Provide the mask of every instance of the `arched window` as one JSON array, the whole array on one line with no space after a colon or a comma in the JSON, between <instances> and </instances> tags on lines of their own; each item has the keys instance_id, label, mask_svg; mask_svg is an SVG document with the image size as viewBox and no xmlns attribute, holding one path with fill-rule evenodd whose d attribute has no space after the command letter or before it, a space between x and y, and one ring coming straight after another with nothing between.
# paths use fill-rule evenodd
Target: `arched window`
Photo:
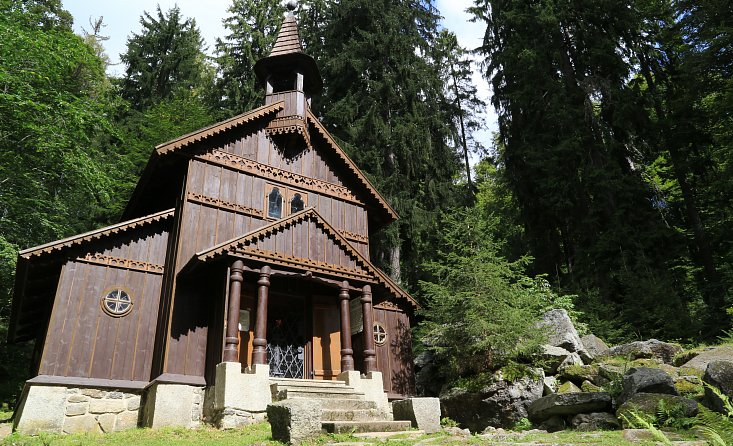
<instances>
[{"instance_id":1,"label":"arched window","mask_svg":"<svg viewBox=\"0 0 733 446\"><path fill-rule=\"evenodd\" d=\"M305 205L303 199L299 193L295 193L293 197L290 202L290 214L295 213L300 211L304 209Z\"/></svg>"},{"instance_id":2,"label":"arched window","mask_svg":"<svg viewBox=\"0 0 733 446\"><path fill-rule=\"evenodd\" d=\"M283 200L282 195L277 187L274 187L271 191L268 196L268 217L273 218L282 218L282 208Z\"/></svg>"}]
</instances>

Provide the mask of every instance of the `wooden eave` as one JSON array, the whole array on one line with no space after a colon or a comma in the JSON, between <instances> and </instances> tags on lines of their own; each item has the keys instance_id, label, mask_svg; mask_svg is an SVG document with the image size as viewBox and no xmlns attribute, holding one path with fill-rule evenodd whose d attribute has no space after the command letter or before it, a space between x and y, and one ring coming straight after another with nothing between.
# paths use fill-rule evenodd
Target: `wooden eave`
<instances>
[{"instance_id":1,"label":"wooden eave","mask_svg":"<svg viewBox=\"0 0 733 446\"><path fill-rule=\"evenodd\" d=\"M127 221L81 234L23 250L17 254L24 259L30 259L35 256L40 256L48 254L91 241L100 239L110 235L115 234L139 227L148 224L172 217L174 213L174 208L161 212Z\"/></svg>"},{"instance_id":2,"label":"wooden eave","mask_svg":"<svg viewBox=\"0 0 733 446\"><path fill-rule=\"evenodd\" d=\"M308 110L307 117L309 121L328 144L334 153L345 165L352 174L355 175L359 182L366 190L372 198L386 214L387 220L386 225L395 221L400 218L397 213L366 176L361 171L345 152L338 144L333 137L313 113L309 108Z\"/></svg>"},{"instance_id":3,"label":"wooden eave","mask_svg":"<svg viewBox=\"0 0 733 446\"><path fill-rule=\"evenodd\" d=\"M53 301L61 267L68 255L58 255L65 251L77 252L73 249L114 235L170 218L174 215L174 208L164 211L113 225L42 245L20 251L16 268L16 276L8 335L8 342L19 342L34 339L40 324L45 324L50 316L50 306ZM34 277L41 272L45 273L40 277Z\"/></svg>"},{"instance_id":4,"label":"wooden eave","mask_svg":"<svg viewBox=\"0 0 733 446\"><path fill-rule=\"evenodd\" d=\"M166 155L173 152L190 145L240 126L247 124L271 114L273 114L283 109L285 104L283 100L275 103L263 106L221 122L212 125L156 146L155 151L158 155Z\"/></svg>"},{"instance_id":5,"label":"wooden eave","mask_svg":"<svg viewBox=\"0 0 733 446\"><path fill-rule=\"evenodd\" d=\"M271 236L284 229L306 220L313 221L368 273L357 278L355 272L336 265L318 265L309 260L307 264L301 263L291 263L292 267L309 271L318 274L329 273L333 275L344 277L369 282L376 283L384 287L395 296L406 300L415 308L420 307L414 298L368 260L344 237L317 212L312 206L287 217L252 231L244 235L222 243L195 254L193 261L204 263L225 256L230 256L250 258L256 258L264 262L273 261L284 264L293 262L269 252L261 252L255 249L248 249L248 245L257 239Z\"/></svg>"}]
</instances>

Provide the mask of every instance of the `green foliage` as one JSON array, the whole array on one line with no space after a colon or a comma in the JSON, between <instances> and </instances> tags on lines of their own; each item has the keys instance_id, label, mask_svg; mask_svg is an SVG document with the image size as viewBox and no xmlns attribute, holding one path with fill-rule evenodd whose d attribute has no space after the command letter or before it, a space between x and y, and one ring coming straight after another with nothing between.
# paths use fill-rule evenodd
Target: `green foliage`
<instances>
[{"instance_id":1,"label":"green foliage","mask_svg":"<svg viewBox=\"0 0 733 446\"><path fill-rule=\"evenodd\" d=\"M529 430L533 428L533 426L529 419L525 418L522 418L512 426L511 430L516 431L525 431Z\"/></svg>"},{"instance_id":2,"label":"green foliage","mask_svg":"<svg viewBox=\"0 0 733 446\"><path fill-rule=\"evenodd\" d=\"M414 287L421 276L420 265L434 254L434 243L439 230L437 223L440 211L463 201L454 181L460 170L458 147L451 145L456 131L451 110L442 106L448 102L438 60L445 60L446 55L435 52L444 47L435 44L439 18L431 1L346 0L330 3L323 16L324 25L318 30L322 40L309 48L319 59L326 89L325 94L313 100L313 108L327 127L343 144L348 153L394 207L401 218L387 230L373 236L372 260L409 288Z\"/></svg>"},{"instance_id":3,"label":"green foliage","mask_svg":"<svg viewBox=\"0 0 733 446\"><path fill-rule=\"evenodd\" d=\"M547 274L562 290L579 295L576 305L583 310L594 332L613 342L634 337L691 338L702 332L708 338L730 322L722 310L730 299L731 222L731 116L720 112L731 104L731 61L712 55L731 43L730 6L713 1L591 3L575 4L553 0L518 2L507 0L475 0L471 13L487 26L481 53L485 58L485 76L493 83L493 104L499 116L496 174L516 206L516 213L502 212L518 246L526 246L534 259L530 272Z\"/></svg>"},{"instance_id":4,"label":"green foliage","mask_svg":"<svg viewBox=\"0 0 733 446\"><path fill-rule=\"evenodd\" d=\"M205 57L203 53L203 40L194 19L184 19L181 14L177 5L165 13L157 6L157 18L145 12L139 21L143 28L141 34L134 34L128 39L126 52L120 58L127 66L121 89L122 96L129 101L134 109L143 110L151 105L171 97L182 91L201 88L206 79Z\"/></svg>"},{"instance_id":5,"label":"green foliage","mask_svg":"<svg viewBox=\"0 0 733 446\"><path fill-rule=\"evenodd\" d=\"M442 364L445 376L456 378L492 371L517 362L525 362L539 349L544 337L536 325L541 311L554 300L549 289L526 277L523 268L527 261L509 262L498 256L499 246L492 238L487 223L475 209L456 209L441 219L442 239L437 248L437 261L427 263L424 268L432 277L432 281L421 281L420 289L426 303L425 320L420 327L421 340L435 354L438 362Z\"/></svg>"},{"instance_id":6,"label":"green foliage","mask_svg":"<svg viewBox=\"0 0 733 446\"><path fill-rule=\"evenodd\" d=\"M260 59L267 56L271 50L285 10L280 1L276 0L233 0L228 10L230 15L223 20L224 26L229 34L223 39L216 39L216 59L221 75L216 79L217 106L222 108L224 115L229 116L264 105L264 89L258 85L253 66Z\"/></svg>"},{"instance_id":7,"label":"green foliage","mask_svg":"<svg viewBox=\"0 0 733 446\"><path fill-rule=\"evenodd\" d=\"M709 443L715 446L729 446L733 445L733 405L727 395L723 394L719 389L704 382L705 387L715 394L719 398L723 401L723 404L725 413L720 413L712 411L701 405L699 407L699 413L697 418L698 424L697 426Z\"/></svg>"},{"instance_id":8,"label":"green foliage","mask_svg":"<svg viewBox=\"0 0 733 446\"><path fill-rule=\"evenodd\" d=\"M441 426L445 428L455 427L459 427L459 423L452 419L448 417L442 417L440 421Z\"/></svg>"}]
</instances>

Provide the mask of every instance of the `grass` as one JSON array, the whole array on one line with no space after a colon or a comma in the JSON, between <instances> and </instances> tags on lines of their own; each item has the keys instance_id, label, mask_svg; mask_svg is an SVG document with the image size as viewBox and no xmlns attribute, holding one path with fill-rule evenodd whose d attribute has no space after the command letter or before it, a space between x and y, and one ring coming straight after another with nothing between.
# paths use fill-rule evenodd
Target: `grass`
<instances>
[{"instance_id":1,"label":"grass","mask_svg":"<svg viewBox=\"0 0 733 446\"><path fill-rule=\"evenodd\" d=\"M213 445L275 445L282 446L282 443L272 440L269 423L259 423L236 430L219 430L212 428L204 428L192 430L183 428L165 429L132 429L120 432L105 434L76 434L72 435L52 434L44 434L37 436L25 436L13 434L2 440L2 445L25 446L37 445L70 446L115 445L134 446Z\"/></svg>"},{"instance_id":2,"label":"grass","mask_svg":"<svg viewBox=\"0 0 733 446\"><path fill-rule=\"evenodd\" d=\"M233 445L282 446L283 444L272 439L269 424L261 423L239 429L223 431L211 428L204 428L193 430L179 428L173 429L134 429L121 432L105 434L80 434L72 435L46 434L33 437L14 434L0 440L0 444L18 446L44 445L61 446L121 445L125 446L220 445ZM530 432L511 432L496 438L475 436L466 437L452 436L444 431L429 435L414 433L409 433L391 437L388 442L389 446L410 446L422 441L429 440L431 445L442 446L474 445L485 446L511 443L519 445L542 444L601 446L653 445L654 442L631 443L623 439L620 431L604 431L590 432L564 431L550 434ZM384 443L384 439L373 439L357 438L347 434L323 435L305 445L311 446L330 444L339 442Z\"/></svg>"}]
</instances>

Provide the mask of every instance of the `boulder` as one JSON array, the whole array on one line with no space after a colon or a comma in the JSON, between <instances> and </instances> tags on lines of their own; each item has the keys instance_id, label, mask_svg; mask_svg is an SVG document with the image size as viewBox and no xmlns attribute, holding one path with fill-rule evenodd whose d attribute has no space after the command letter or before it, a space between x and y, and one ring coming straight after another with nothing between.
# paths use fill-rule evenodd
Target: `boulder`
<instances>
[{"instance_id":1,"label":"boulder","mask_svg":"<svg viewBox=\"0 0 733 446\"><path fill-rule=\"evenodd\" d=\"M562 370L568 367L579 366L584 364L583 360L578 353L573 352L568 355L565 359L557 368L557 370Z\"/></svg>"},{"instance_id":2,"label":"boulder","mask_svg":"<svg viewBox=\"0 0 733 446\"><path fill-rule=\"evenodd\" d=\"M606 412L593 412L595 413L583 414L579 414L574 416L571 421L571 426L575 429L581 431L614 430L621 428L618 418L613 414Z\"/></svg>"},{"instance_id":3,"label":"boulder","mask_svg":"<svg viewBox=\"0 0 733 446\"><path fill-rule=\"evenodd\" d=\"M551 433L561 431L565 429L566 425L565 420L560 416L555 415L542 422L542 423L539 427L540 429Z\"/></svg>"},{"instance_id":4,"label":"boulder","mask_svg":"<svg viewBox=\"0 0 733 446\"><path fill-rule=\"evenodd\" d=\"M671 376L662 370L658 369L643 367L636 367L629 370L624 377L622 383L622 390L617 400L617 404L621 405L628 400L634 395L641 392L648 393L654 393L674 395L678 395Z\"/></svg>"},{"instance_id":5,"label":"boulder","mask_svg":"<svg viewBox=\"0 0 733 446\"><path fill-rule=\"evenodd\" d=\"M664 394L642 393L637 393L621 405L617 411L617 416L622 419L629 416L629 412L633 411L638 413L642 413L655 416L662 400L666 408L671 409L675 407L681 407L684 417L693 417L697 415L698 411L698 406L696 401L691 399L673 395Z\"/></svg>"},{"instance_id":6,"label":"boulder","mask_svg":"<svg viewBox=\"0 0 733 446\"><path fill-rule=\"evenodd\" d=\"M322 404L320 401L311 399L290 399L267 405L267 412L268 420L271 425L273 439L289 444L296 445L318 436L321 432L321 426Z\"/></svg>"},{"instance_id":7,"label":"boulder","mask_svg":"<svg viewBox=\"0 0 733 446\"><path fill-rule=\"evenodd\" d=\"M433 433L441 430L440 419L441 412L439 398L424 398L410 398L393 402L392 405L394 420L406 420L411 421L412 427L423 431L427 433Z\"/></svg>"},{"instance_id":8,"label":"boulder","mask_svg":"<svg viewBox=\"0 0 733 446\"><path fill-rule=\"evenodd\" d=\"M626 371L625 367L602 363L598 365L598 372L600 376L609 380L610 381L621 380Z\"/></svg>"},{"instance_id":9,"label":"boulder","mask_svg":"<svg viewBox=\"0 0 733 446\"><path fill-rule=\"evenodd\" d=\"M646 341L638 341L630 343L618 345L613 347L608 350L605 356L620 356L631 359L646 359L648 358L655 359L667 364L673 364L675 355L682 353L682 347L676 344L668 343L653 339Z\"/></svg>"},{"instance_id":10,"label":"boulder","mask_svg":"<svg viewBox=\"0 0 733 446\"><path fill-rule=\"evenodd\" d=\"M544 389L543 392L543 396L558 392L558 383L556 377L552 376L546 376L543 380L543 385Z\"/></svg>"},{"instance_id":11,"label":"boulder","mask_svg":"<svg viewBox=\"0 0 733 446\"><path fill-rule=\"evenodd\" d=\"M733 346L721 346L717 347L711 348L702 351L694 357L680 366L681 369L687 368L690 369L695 369L703 372L706 371L707 366L710 362L718 360L733 362Z\"/></svg>"},{"instance_id":12,"label":"boulder","mask_svg":"<svg viewBox=\"0 0 733 446\"><path fill-rule=\"evenodd\" d=\"M593 383L597 382L599 377L598 367L591 365L575 365L562 368L559 372L561 378L571 381L577 385L581 385L585 381L589 381Z\"/></svg>"},{"instance_id":13,"label":"boulder","mask_svg":"<svg viewBox=\"0 0 733 446\"><path fill-rule=\"evenodd\" d=\"M611 395L605 392L595 392L593 393L577 393L555 394L543 397L535 401L529 406L528 411L529 419L535 422L540 422L556 415L574 415L582 413L604 412L611 409Z\"/></svg>"},{"instance_id":14,"label":"boulder","mask_svg":"<svg viewBox=\"0 0 733 446\"><path fill-rule=\"evenodd\" d=\"M582 383L581 387L580 387L583 392L599 392L603 390L598 386L587 380Z\"/></svg>"},{"instance_id":15,"label":"boulder","mask_svg":"<svg viewBox=\"0 0 733 446\"><path fill-rule=\"evenodd\" d=\"M540 327L547 327L548 343L553 346L563 348L572 353L577 353L584 362L589 363L592 361L592 357L585 348L566 310L562 309L555 309L549 311L544 314L540 323Z\"/></svg>"},{"instance_id":16,"label":"boulder","mask_svg":"<svg viewBox=\"0 0 733 446\"><path fill-rule=\"evenodd\" d=\"M733 401L733 362L720 360L716 360L708 363L705 373L703 377L703 382L715 387L724 395ZM704 404L711 409L723 413L727 413L723 400L718 396L709 388L705 386L705 391Z\"/></svg>"},{"instance_id":17,"label":"boulder","mask_svg":"<svg viewBox=\"0 0 733 446\"><path fill-rule=\"evenodd\" d=\"M543 389L543 376L533 378L526 377L512 383L501 380L478 391L471 391L460 388L453 388L441 394L440 401L442 417L448 417L474 432L481 432L489 426L510 428L523 418L528 418L527 407L534 401L542 397Z\"/></svg>"},{"instance_id":18,"label":"boulder","mask_svg":"<svg viewBox=\"0 0 733 446\"><path fill-rule=\"evenodd\" d=\"M434 354L429 351L424 351L414 358L415 382L417 392L421 395L432 396L436 396L440 393L444 380L437 366L434 361Z\"/></svg>"},{"instance_id":19,"label":"boulder","mask_svg":"<svg viewBox=\"0 0 733 446\"><path fill-rule=\"evenodd\" d=\"M541 354L543 365L543 369L545 373L551 375L556 373L561 364L564 364L566 360L571 354L569 351L563 348L550 345L543 345ZM579 356L577 361L580 361Z\"/></svg>"},{"instance_id":20,"label":"boulder","mask_svg":"<svg viewBox=\"0 0 733 446\"><path fill-rule=\"evenodd\" d=\"M592 357L597 357L605 355L608 352L609 348L603 340L592 334L581 337L581 341L584 347Z\"/></svg>"},{"instance_id":21,"label":"boulder","mask_svg":"<svg viewBox=\"0 0 733 446\"><path fill-rule=\"evenodd\" d=\"M556 393L564 394L567 393L574 393L583 392L580 388L570 381L565 382L559 385Z\"/></svg>"}]
</instances>

